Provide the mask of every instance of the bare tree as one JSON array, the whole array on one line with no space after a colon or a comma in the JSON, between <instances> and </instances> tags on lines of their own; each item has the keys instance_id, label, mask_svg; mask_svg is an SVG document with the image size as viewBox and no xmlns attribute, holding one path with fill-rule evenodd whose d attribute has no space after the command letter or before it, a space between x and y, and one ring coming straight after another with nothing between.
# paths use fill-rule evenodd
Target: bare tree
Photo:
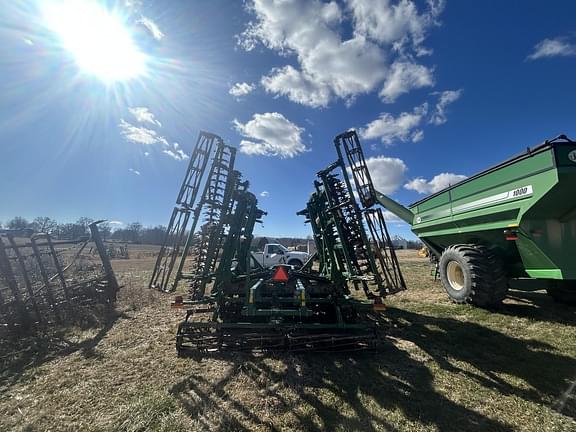
<instances>
[{"instance_id":1,"label":"bare tree","mask_svg":"<svg viewBox=\"0 0 576 432\"><path fill-rule=\"evenodd\" d=\"M106 240L111 237L112 229L110 224L106 222L107 223L102 223L98 224L98 230L102 239Z\"/></svg>"},{"instance_id":2,"label":"bare tree","mask_svg":"<svg viewBox=\"0 0 576 432\"><path fill-rule=\"evenodd\" d=\"M159 245L163 244L164 239L167 228L161 225L155 227L145 228L142 229L140 239L143 244L150 244Z\"/></svg>"},{"instance_id":3,"label":"bare tree","mask_svg":"<svg viewBox=\"0 0 576 432\"><path fill-rule=\"evenodd\" d=\"M419 249L423 247L423 243L419 241L415 240L408 240L407 243L407 249Z\"/></svg>"},{"instance_id":4,"label":"bare tree","mask_svg":"<svg viewBox=\"0 0 576 432\"><path fill-rule=\"evenodd\" d=\"M57 230L58 234L58 238L63 239L68 239L72 240L81 238L87 236L87 232L85 227L77 223L67 223L65 224L59 224Z\"/></svg>"},{"instance_id":5,"label":"bare tree","mask_svg":"<svg viewBox=\"0 0 576 432\"><path fill-rule=\"evenodd\" d=\"M58 225L57 221L48 217L36 217L32 223L31 226L36 232L49 233L49 234L53 233L56 229Z\"/></svg>"},{"instance_id":6,"label":"bare tree","mask_svg":"<svg viewBox=\"0 0 576 432\"><path fill-rule=\"evenodd\" d=\"M138 242L140 241L140 237L142 230L143 227L141 223L137 222L132 222L127 226L127 230L130 234L130 241L134 242Z\"/></svg>"},{"instance_id":7,"label":"bare tree","mask_svg":"<svg viewBox=\"0 0 576 432\"><path fill-rule=\"evenodd\" d=\"M18 216L16 216L11 220L7 222L7 226L9 229L16 230L23 230L27 228L29 228L29 223L25 218Z\"/></svg>"},{"instance_id":8,"label":"bare tree","mask_svg":"<svg viewBox=\"0 0 576 432\"><path fill-rule=\"evenodd\" d=\"M88 228L91 223L94 222L94 219L87 217L80 217L76 222L76 224L81 226L84 228L84 232L87 234L89 232L89 228Z\"/></svg>"}]
</instances>

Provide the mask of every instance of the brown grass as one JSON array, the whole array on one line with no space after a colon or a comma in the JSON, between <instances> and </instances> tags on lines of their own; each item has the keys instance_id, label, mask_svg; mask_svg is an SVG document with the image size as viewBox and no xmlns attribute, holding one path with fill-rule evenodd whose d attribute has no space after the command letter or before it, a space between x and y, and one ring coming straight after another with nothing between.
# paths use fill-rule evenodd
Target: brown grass
<instances>
[{"instance_id":1,"label":"brown grass","mask_svg":"<svg viewBox=\"0 0 576 432\"><path fill-rule=\"evenodd\" d=\"M113 261L123 286L116 311L91 327L71 330L58 336L61 341L32 357L28 363L14 365L0 377L0 430L175 431L299 430L362 431L397 430L403 431L576 430L576 402L569 388L576 378L576 309L557 305L542 293L514 293L501 310L492 312L449 303L439 284L432 281L427 261L403 252L401 260L410 290L390 299L387 315L392 328L385 349L376 353L284 355L223 354L201 358L177 358L174 347L174 330L183 313L168 309L169 297L146 289L154 258L139 258Z\"/></svg>"}]
</instances>

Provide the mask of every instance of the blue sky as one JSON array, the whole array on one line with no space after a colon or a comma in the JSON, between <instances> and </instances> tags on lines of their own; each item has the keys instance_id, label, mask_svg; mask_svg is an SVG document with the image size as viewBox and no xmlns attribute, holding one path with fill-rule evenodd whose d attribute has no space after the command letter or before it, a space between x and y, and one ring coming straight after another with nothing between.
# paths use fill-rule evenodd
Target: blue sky
<instances>
[{"instance_id":1,"label":"blue sky","mask_svg":"<svg viewBox=\"0 0 576 432\"><path fill-rule=\"evenodd\" d=\"M305 206L316 172L335 159L332 137L351 127L359 131L377 187L405 205L560 133L576 136L575 114L576 2L496 1L379 1L354 0L337 2L303 1L153 1L96 2L89 0L30 0L5 3L0 11L0 222L18 215L28 218L47 216L70 222L82 216L124 222L139 221L146 225L166 224L199 130L212 131L239 148L237 165L269 214L256 232L276 236L309 234L309 229L295 213ZM409 237L409 228L392 220L391 231ZM99 20L94 8L114 16L113 21Z\"/></svg>"}]
</instances>

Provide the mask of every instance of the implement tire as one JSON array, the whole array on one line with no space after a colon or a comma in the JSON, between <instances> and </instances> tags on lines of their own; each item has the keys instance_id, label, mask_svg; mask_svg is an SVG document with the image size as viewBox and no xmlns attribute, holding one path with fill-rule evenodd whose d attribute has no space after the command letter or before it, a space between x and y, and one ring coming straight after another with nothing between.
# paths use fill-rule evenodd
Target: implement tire
<instances>
[{"instance_id":1,"label":"implement tire","mask_svg":"<svg viewBox=\"0 0 576 432\"><path fill-rule=\"evenodd\" d=\"M303 265L302 261L301 261L297 259L290 259L287 264L292 266L296 269L298 269L302 267Z\"/></svg>"},{"instance_id":2,"label":"implement tire","mask_svg":"<svg viewBox=\"0 0 576 432\"><path fill-rule=\"evenodd\" d=\"M485 246L471 244L451 245L445 249L440 259L439 266L440 277L443 285L450 298L457 303L470 303L477 306L487 308L499 305L506 296L507 292L507 280L500 260Z\"/></svg>"}]
</instances>

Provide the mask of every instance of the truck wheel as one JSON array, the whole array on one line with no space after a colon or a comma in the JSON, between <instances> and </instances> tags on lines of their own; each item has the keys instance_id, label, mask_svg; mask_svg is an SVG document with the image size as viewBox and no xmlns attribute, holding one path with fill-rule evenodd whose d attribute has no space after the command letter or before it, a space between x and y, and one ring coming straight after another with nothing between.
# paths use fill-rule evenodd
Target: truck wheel
<instances>
[{"instance_id":1,"label":"truck wheel","mask_svg":"<svg viewBox=\"0 0 576 432\"><path fill-rule=\"evenodd\" d=\"M440 259L439 266L441 281L450 298L457 303L471 303L480 307L488 307L498 305L507 295L507 281L500 260L485 246L461 244L463 245L453 245L445 249Z\"/></svg>"},{"instance_id":2,"label":"truck wheel","mask_svg":"<svg viewBox=\"0 0 576 432\"><path fill-rule=\"evenodd\" d=\"M547 288L547 293L558 303L566 304L571 305L576 305L576 281L566 281L563 283L559 283L551 287Z\"/></svg>"},{"instance_id":3,"label":"truck wheel","mask_svg":"<svg viewBox=\"0 0 576 432\"><path fill-rule=\"evenodd\" d=\"M289 260L287 264L292 266L297 269L302 267L303 264L300 260L296 259L291 259L293 260Z\"/></svg>"}]
</instances>

